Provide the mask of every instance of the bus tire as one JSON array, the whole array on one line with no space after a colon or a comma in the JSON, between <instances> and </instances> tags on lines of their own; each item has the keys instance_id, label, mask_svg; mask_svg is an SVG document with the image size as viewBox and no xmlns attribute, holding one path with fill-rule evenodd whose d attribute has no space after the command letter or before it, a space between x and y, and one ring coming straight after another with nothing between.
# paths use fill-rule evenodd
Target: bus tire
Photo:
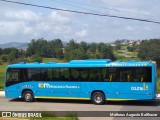
<instances>
[{"instance_id":1,"label":"bus tire","mask_svg":"<svg viewBox=\"0 0 160 120\"><path fill-rule=\"evenodd\" d=\"M29 91L25 91L23 94L23 100L26 102L33 102L34 99L33 92Z\"/></svg>"},{"instance_id":2,"label":"bus tire","mask_svg":"<svg viewBox=\"0 0 160 120\"><path fill-rule=\"evenodd\" d=\"M92 99L91 97L92 102L96 105L101 105L105 103L105 97L103 93L101 92L94 92L92 95Z\"/></svg>"}]
</instances>

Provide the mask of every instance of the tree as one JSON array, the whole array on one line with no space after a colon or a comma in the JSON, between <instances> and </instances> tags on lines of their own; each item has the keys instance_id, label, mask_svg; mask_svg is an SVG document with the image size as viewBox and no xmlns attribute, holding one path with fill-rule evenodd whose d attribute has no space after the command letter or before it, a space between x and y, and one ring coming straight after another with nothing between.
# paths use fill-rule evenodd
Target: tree
<instances>
[{"instance_id":1,"label":"tree","mask_svg":"<svg viewBox=\"0 0 160 120\"><path fill-rule=\"evenodd\" d=\"M115 58L112 47L109 45L105 45L104 43L100 43L98 46L98 52L97 56L96 54L97 58L102 59L108 59L115 60Z\"/></svg>"},{"instance_id":2,"label":"tree","mask_svg":"<svg viewBox=\"0 0 160 120\"><path fill-rule=\"evenodd\" d=\"M120 50L121 48L121 44L120 40L116 40L115 43L116 46L115 47L116 50Z\"/></svg>"},{"instance_id":3,"label":"tree","mask_svg":"<svg viewBox=\"0 0 160 120\"><path fill-rule=\"evenodd\" d=\"M59 39L55 39L53 42L53 46L51 47L55 48L53 50L55 54L55 57L59 59L62 59L64 55L63 54L63 44L61 40Z\"/></svg>"},{"instance_id":4,"label":"tree","mask_svg":"<svg viewBox=\"0 0 160 120\"><path fill-rule=\"evenodd\" d=\"M12 51L11 51L8 57L8 61L9 63L13 63L16 58L16 51L14 50Z\"/></svg>"},{"instance_id":5,"label":"tree","mask_svg":"<svg viewBox=\"0 0 160 120\"><path fill-rule=\"evenodd\" d=\"M36 54L38 54L45 57L49 54L47 53L48 51L49 46L47 40L46 40L42 38L40 39L36 39L38 40L33 39L29 45L28 44L27 52L29 56Z\"/></svg>"},{"instance_id":6,"label":"tree","mask_svg":"<svg viewBox=\"0 0 160 120\"><path fill-rule=\"evenodd\" d=\"M11 50L11 48L7 48L3 49L3 54L9 54Z\"/></svg>"},{"instance_id":7,"label":"tree","mask_svg":"<svg viewBox=\"0 0 160 120\"><path fill-rule=\"evenodd\" d=\"M35 48L34 48L36 45L36 41L37 40L33 39L32 38L31 43L28 44L27 53L28 56L34 55L35 53Z\"/></svg>"},{"instance_id":8,"label":"tree","mask_svg":"<svg viewBox=\"0 0 160 120\"><path fill-rule=\"evenodd\" d=\"M83 59L88 59L87 51L88 49L88 44L86 42L82 42L79 44L77 43L73 40L71 40L65 47L65 59L68 60Z\"/></svg>"},{"instance_id":9,"label":"tree","mask_svg":"<svg viewBox=\"0 0 160 120\"><path fill-rule=\"evenodd\" d=\"M55 54L56 58L61 59L62 59L64 55L63 56L63 52L62 48L55 48Z\"/></svg>"},{"instance_id":10,"label":"tree","mask_svg":"<svg viewBox=\"0 0 160 120\"><path fill-rule=\"evenodd\" d=\"M10 52L15 51L16 55L17 58L18 56L18 49L13 47L11 48L7 48L3 49L3 54L10 54Z\"/></svg>"},{"instance_id":11,"label":"tree","mask_svg":"<svg viewBox=\"0 0 160 120\"><path fill-rule=\"evenodd\" d=\"M134 52L136 50L136 46L134 45L132 46L128 46L127 49L129 52Z\"/></svg>"},{"instance_id":12,"label":"tree","mask_svg":"<svg viewBox=\"0 0 160 120\"><path fill-rule=\"evenodd\" d=\"M96 53L97 44L96 43L92 43L87 46L89 46L88 49L89 53L94 54Z\"/></svg>"},{"instance_id":13,"label":"tree","mask_svg":"<svg viewBox=\"0 0 160 120\"><path fill-rule=\"evenodd\" d=\"M65 46L65 52L74 50L78 48L79 48L79 44L77 43L73 40L70 40L72 41L68 41L70 42L66 44L68 45Z\"/></svg>"},{"instance_id":14,"label":"tree","mask_svg":"<svg viewBox=\"0 0 160 120\"><path fill-rule=\"evenodd\" d=\"M8 55L4 54L5 55L1 55L3 56L1 57L3 62L7 62L8 60Z\"/></svg>"},{"instance_id":15,"label":"tree","mask_svg":"<svg viewBox=\"0 0 160 120\"><path fill-rule=\"evenodd\" d=\"M0 56L3 55L3 51L1 47L0 50Z\"/></svg>"},{"instance_id":16,"label":"tree","mask_svg":"<svg viewBox=\"0 0 160 120\"><path fill-rule=\"evenodd\" d=\"M86 51L86 53L89 47L87 43L83 41L81 41L79 45L79 48L82 50Z\"/></svg>"},{"instance_id":17,"label":"tree","mask_svg":"<svg viewBox=\"0 0 160 120\"><path fill-rule=\"evenodd\" d=\"M61 40L60 39L56 39L54 40L48 41L42 38L40 39L35 40L34 38L28 46L27 51L28 56L32 56L33 55L38 54L42 57L56 57L60 59L63 58L63 52L62 48L63 50L63 45Z\"/></svg>"},{"instance_id":18,"label":"tree","mask_svg":"<svg viewBox=\"0 0 160 120\"><path fill-rule=\"evenodd\" d=\"M143 60L152 60L157 62L158 67L160 67L160 39L149 39L151 40L146 40L142 41L141 45L140 46L140 50L138 54L138 57Z\"/></svg>"},{"instance_id":19,"label":"tree","mask_svg":"<svg viewBox=\"0 0 160 120\"><path fill-rule=\"evenodd\" d=\"M65 57L67 60L77 60L88 59L88 57L85 51L84 50L76 49L74 50L73 50L67 53Z\"/></svg>"},{"instance_id":20,"label":"tree","mask_svg":"<svg viewBox=\"0 0 160 120\"><path fill-rule=\"evenodd\" d=\"M37 62L41 63L42 61L42 57L40 55L36 54L31 57L31 62Z\"/></svg>"}]
</instances>

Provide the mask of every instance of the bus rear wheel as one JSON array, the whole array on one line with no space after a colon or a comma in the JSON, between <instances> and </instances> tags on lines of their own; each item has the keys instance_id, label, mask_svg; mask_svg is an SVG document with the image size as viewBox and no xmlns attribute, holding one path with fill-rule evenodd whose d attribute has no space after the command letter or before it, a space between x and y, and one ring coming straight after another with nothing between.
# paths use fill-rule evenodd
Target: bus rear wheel
<instances>
[{"instance_id":1,"label":"bus rear wheel","mask_svg":"<svg viewBox=\"0 0 160 120\"><path fill-rule=\"evenodd\" d=\"M101 92L94 92L92 95L92 102L97 105L101 105L105 103L105 97L103 93Z\"/></svg>"},{"instance_id":2,"label":"bus rear wheel","mask_svg":"<svg viewBox=\"0 0 160 120\"><path fill-rule=\"evenodd\" d=\"M25 91L23 94L23 100L26 102L33 102L34 99L33 94L31 91Z\"/></svg>"}]
</instances>

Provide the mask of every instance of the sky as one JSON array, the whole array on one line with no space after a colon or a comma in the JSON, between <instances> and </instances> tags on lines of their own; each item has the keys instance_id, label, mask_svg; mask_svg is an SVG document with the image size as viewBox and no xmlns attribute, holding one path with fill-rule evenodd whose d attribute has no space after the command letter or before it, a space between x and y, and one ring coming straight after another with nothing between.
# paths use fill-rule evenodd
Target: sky
<instances>
[{"instance_id":1,"label":"sky","mask_svg":"<svg viewBox=\"0 0 160 120\"><path fill-rule=\"evenodd\" d=\"M81 14L59 11L51 9L47 9L8 3L0 1L0 44L12 42L29 42L33 39L37 39L42 38L49 40L57 39L58 38L63 41L68 42L73 39L77 42L84 41L89 43L94 42L98 43L100 42L111 43L118 39L142 40L145 39L160 38L160 24L151 23L138 21L115 18L97 16ZM160 22L160 11L159 6L160 4L160 0L98 0L11 0L15 1L45 6L64 9L94 13L112 15L124 17L128 17L135 18L151 20Z\"/></svg>"}]
</instances>

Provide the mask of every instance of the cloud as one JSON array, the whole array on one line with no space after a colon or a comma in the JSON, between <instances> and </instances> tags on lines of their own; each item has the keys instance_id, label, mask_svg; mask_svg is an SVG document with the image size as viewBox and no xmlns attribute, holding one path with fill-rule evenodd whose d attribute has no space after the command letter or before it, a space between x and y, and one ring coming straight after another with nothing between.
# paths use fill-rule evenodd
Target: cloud
<instances>
[{"instance_id":1,"label":"cloud","mask_svg":"<svg viewBox=\"0 0 160 120\"><path fill-rule=\"evenodd\" d=\"M153 30L152 29L151 27L147 26L146 27L145 25L144 30L149 31Z\"/></svg>"},{"instance_id":2,"label":"cloud","mask_svg":"<svg viewBox=\"0 0 160 120\"><path fill-rule=\"evenodd\" d=\"M65 14L59 11L52 11L49 15L49 17L48 17L50 21L55 22L61 24L68 24L70 21L70 14Z\"/></svg>"},{"instance_id":3,"label":"cloud","mask_svg":"<svg viewBox=\"0 0 160 120\"><path fill-rule=\"evenodd\" d=\"M45 15L41 13L37 13L30 10L19 10L9 11L9 10L1 14L0 25L0 35L3 36L11 36L20 34L25 35L29 35L35 37L42 36L42 38L44 34L59 34L68 33L70 30L70 25L69 27L70 22L70 18L71 14L64 13L57 11L53 11L48 14Z\"/></svg>"},{"instance_id":4,"label":"cloud","mask_svg":"<svg viewBox=\"0 0 160 120\"><path fill-rule=\"evenodd\" d=\"M81 37L85 37L89 35L87 30L86 29L82 29L84 30L81 30L77 32L76 33L77 36Z\"/></svg>"},{"instance_id":5,"label":"cloud","mask_svg":"<svg viewBox=\"0 0 160 120\"><path fill-rule=\"evenodd\" d=\"M0 14L0 42L6 42L6 41L10 42L13 40L18 41L28 40L24 42L28 42L32 39L42 38L50 39L59 38L63 40L68 41L71 39L75 39L77 41L85 40L87 42L93 42L91 41L100 42L108 42L113 41L117 39L129 38L134 39L152 38L159 37L160 30L158 25L156 24L137 21L122 19L96 16L80 14L64 12L60 11L38 8L28 6L24 6L2 2L1 1ZM121 16L139 18L144 19L148 19L152 18L153 19L157 18L159 22L159 17L142 16L138 14L144 14L153 16L157 16L160 12L159 6L160 2L159 0L145 2L144 0L102 0L96 1L98 0L88 0L83 3L89 4L95 6L102 6L102 8L115 8L124 11L139 13L137 14L133 14L105 9L98 8L86 6L86 8L93 9L97 11L103 12L107 14ZM53 7L82 11L82 9L73 7L74 6L69 6L62 4L56 4L48 0L44 1L30 1L24 0L24 2ZM78 0L77 2L83 2ZM19 1L21 0L14 0Z\"/></svg>"},{"instance_id":6,"label":"cloud","mask_svg":"<svg viewBox=\"0 0 160 120\"><path fill-rule=\"evenodd\" d=\"M134 30L131 26L127 26L125 29L128 31L133 31Z\"/></svg>"},{"instance_id":7,"label":"cloud","mask_svg":"<svg viewBox=\"0 0 160 120\"><path fill-rule=\"evenodd\" d=\"M9 11L5 12L5 17L11 20L15 20L28 21L38 21L40 18L40 16L39 16L35 13L30 10L22 10L20 11Z\"/></svg>"},{"instance_id":8,"label":"cloud","mask_svg":"<svg viewBox=\"0 0 160 120\"><path fill-rule=\"evenodd\" d=\"M115 0L117 1L113 0L101 0L103 3L113 5L117 5L124 4L122 5L126 4L130 4L133 3L133 0L127 1L129 0Z\"/></svg>"},{"instance_id":9,"label":"cloud","mask_svg":"<svg viewBox=\"0 0 160 120\"><path fill-rule=\"evenodd\" d=\"M24 30L26 25L25 24L24 22L9 21L0 21L0 35L2 36L6 36L18 34L23 33L23 29Z\"/></svg>"}]
</instances>

